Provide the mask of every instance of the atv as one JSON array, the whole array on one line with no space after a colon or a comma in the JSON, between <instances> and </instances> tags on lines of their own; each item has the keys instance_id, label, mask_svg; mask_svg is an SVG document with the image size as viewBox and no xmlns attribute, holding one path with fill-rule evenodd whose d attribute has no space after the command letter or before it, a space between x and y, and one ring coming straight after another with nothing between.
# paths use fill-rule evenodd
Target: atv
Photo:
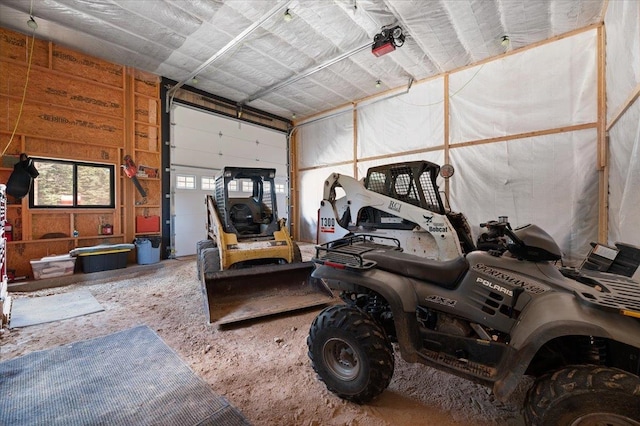
<instances>
[{"instance_id":1,"label":"atv","mask_svg":"<svg viewBox=\"0 0 640 426\"><path fill-rule=\"evenodd\" d=\"M313 320L307 340L308 352L313 368L328 389L342 398L360 404L367 403L383 392L391 381L394 369L394 344L406 362L424 364L490 387L498 400L505 401L525 375L535 378L524 403L524 418L530 425L640 424L640 284L626 277L594 271L583 271L557 265L561 258L560 248L544 230L532 224L512 229L506 217L480 225L488 230L481 238L483 250L477 250L449 261L437 261L404 253L399 240L367 234L349 236L316 247L314 278L320 279L332 289L340 291L344 303L326 308Z\"/></svg>"}]
</instances>

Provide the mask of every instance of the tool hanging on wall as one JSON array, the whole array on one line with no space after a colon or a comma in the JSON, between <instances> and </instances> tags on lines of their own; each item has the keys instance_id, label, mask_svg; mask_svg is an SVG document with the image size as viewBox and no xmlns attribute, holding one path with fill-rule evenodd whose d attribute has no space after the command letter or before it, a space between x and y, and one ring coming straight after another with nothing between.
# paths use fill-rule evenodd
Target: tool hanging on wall
<instances>
[{"instance_id":1,"label":"tool hanging on wall","mask_svg":"<svg viewBox=\"0 0 640 426\"><path fill-rule=\"evenodd\" d=\"M135 163L130 155L124 155L124 164L121 166L125 173L133 182L138 191L142 197L142 201L135 203L138 204L145 204L147 195L145 190L141 185L137 177L137 168Z\"/></svg>"}]
</instances>

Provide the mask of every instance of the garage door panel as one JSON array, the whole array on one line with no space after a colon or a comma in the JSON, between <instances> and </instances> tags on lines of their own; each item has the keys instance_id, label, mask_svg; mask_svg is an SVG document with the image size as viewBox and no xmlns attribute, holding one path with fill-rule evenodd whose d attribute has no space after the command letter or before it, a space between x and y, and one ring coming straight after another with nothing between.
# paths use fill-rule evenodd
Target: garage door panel
<instances>
[{"instance_id":1,"label":"garage door panel","mask_svg":"<svg viewBox=\"0 0 640 426\"><path fill-rule=\"evenodd\" d=\"M214 177L219 170L226 166L270 168L276 168L276 183L284 185L284 192L277 194L279 217L288 217L288 188L287 151L286 134L274 130L239 122L235 120L177 104L172 109L171 125L172 223L172 243L176 256L194 255L197 241L206 238L206 214L205 197L213 191L202 189L201 181L202 177ZM178 175L195 176L195 189L176 189L176 179Z\"/></svg>"}]
</instances>

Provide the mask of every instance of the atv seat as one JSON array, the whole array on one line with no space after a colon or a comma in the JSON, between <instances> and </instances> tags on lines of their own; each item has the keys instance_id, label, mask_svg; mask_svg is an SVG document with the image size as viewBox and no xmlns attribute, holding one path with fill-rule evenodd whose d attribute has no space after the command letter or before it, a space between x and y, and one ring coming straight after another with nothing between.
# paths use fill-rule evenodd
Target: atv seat
<instances>
[{"instance_id":1,"label":"atv seat","mask_svg":"<svg viewBox=\"0 0 640 426\"><path fill-rule=\"evenodd\" d=\"M461 256L455 259L447 261L438 261L427 259L414 255L396 251L373 251L363 255L364 258L377 262L377 268L390 272L399 274L406 277L428 282L449 289L453 289L457 286L460 279L469 268L469 264L465 257Z\"/></svg>"}]
</instances>

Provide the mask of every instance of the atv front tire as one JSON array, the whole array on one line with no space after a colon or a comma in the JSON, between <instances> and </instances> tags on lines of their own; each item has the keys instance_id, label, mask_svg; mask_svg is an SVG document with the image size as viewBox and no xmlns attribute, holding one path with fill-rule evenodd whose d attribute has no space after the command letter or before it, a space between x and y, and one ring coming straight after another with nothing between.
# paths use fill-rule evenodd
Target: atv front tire
<instances>
[{"instance_id":1,"label":"atv front tire","mask_svg":"<svg viewBox=\"0 0 640 426\"><path fill-rule=\"evenodd\" d=\"M383 330L369 315L355 308L339 305L325 308L312 323L307 341L309 357L314 370L330 391L342 398L360 404L368 402L380 394L389 386L394 370L394 361L392 347Z\"/></svg>"},{"instance_id":2,"label":"atv front tire","mask_svg":"<svg viewBox=\"0 0 640 426\"><path fill-rule=\"evenodd\" d=\"M589 365L571 366L539 378L528 392L525 404L525 418L528 425L640 425L640 378L624 371L612 368Z\"/></svg>"}]
</instances>

